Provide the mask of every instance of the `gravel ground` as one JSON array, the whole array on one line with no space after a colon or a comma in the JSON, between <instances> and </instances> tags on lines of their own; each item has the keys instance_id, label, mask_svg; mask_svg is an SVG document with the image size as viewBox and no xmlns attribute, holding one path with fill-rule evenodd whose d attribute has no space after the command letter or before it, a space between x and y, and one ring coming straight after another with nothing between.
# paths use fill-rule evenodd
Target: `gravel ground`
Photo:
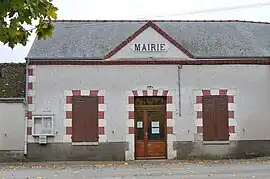
<instances>
[{"instance_id":1,"label":"gravel ground","mask_svg":"<svg viewBox=\"0 0 270 179\"><path fill-rule=\"evenodd\" d=\"M0 164L0 179L56 179L70 179L85 178L90 179L94 178L103 179L142 179L146 178L149 179L153 178L158 179L214 179L229 179L234 178L238 179L240 178L247 179L249 178L270 179L270 160L263 159L257 159L255 160L232 160L210 161L152 161L118 162L59 162L35 163L19 164L21 163L5 164Z\"/></svg>"}]
</instances>

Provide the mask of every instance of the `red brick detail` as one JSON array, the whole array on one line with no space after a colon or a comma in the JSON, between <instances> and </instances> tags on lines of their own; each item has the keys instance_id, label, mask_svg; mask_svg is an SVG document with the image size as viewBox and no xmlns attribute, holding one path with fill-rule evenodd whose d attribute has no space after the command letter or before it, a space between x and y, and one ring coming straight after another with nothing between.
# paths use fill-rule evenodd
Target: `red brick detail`
<instances>
[{"instance_id":1,"label":"red brick detail","mask_svg":"<svg viewBox=\"0 0 270 179\"><path fill-rule=\"evenodd\" d=\"M134 104L134 96L129 96L128 99L128 104Z\"/></svg>"},{"instance_id":2,"label":"red brick detail","mask_svg":"<svg viewBox=\"0 0 270 179\"><path fill-rule=\"evenodd\" d=\"M132 90L133 96L138 96L138 94L137 90L133 90L133 92Z\"/></svg>"},{"instance_id":3,"label":"red brick detail","mask_svg":"<svg viewBox=\"0 0 270 179\"><path fill-rule=\"evenodd\" d=\"M228 103L234 103L234 96L228 96Z\"/></svg>"},{"instance_id":4,"label":"red brick detail","mask_svg":"<svg viewBox=\"0 0 270 179\"><path fill-rule=\"evenodd\" d=\"M90 90L90 96L98 96L98 94L99 90ZM99 103L102 104L104 103Z\"/></svg>"},{"instance_id":5,"label":"red brick detail","mask_svg":"<svg viewBox=\"0 0 270 179\"><path fill-rule=\"evenodd\" d=\"M72 96L66 96L66 104L72 104Z\"/></svg>"},{"instance_id":6,"label":"red brick detail","mask_svg":"<svg viewBox=\"0 0 270 179\"><path fill-rule=\"evenodd\" d=\"M32 135L32 127L27 127L27 135Z\"/></svg>"},{"instance_id":7,"label":"red brick detail","mask_svg":"<svg viewBox=\"0 0 270 179\"><path fill-rule=\"evenodd\" d=\"M143 96L148 96L147 90L142 90Z\"/></svg>"},{"instance_id":8,"label":"red brick detail","mask_svg":"<svg viewBox=\"0 0 270 179\"><path fill-rule=\"evenodd\" d=\"M67 135L71 135L72 133L72 127L66 127L66 133Z\"/></svg>"},{"instance_id":9,"label":"red brick detail","mask_svg":"<svg viewBox=\"0 0 270 179\"><path fill-rule=\"evenodd\" d=\"M78 60L49 60L51 61L31 60L29 63L32 65L88 65L86 66L93 65L110 65L108 66L115 65L220 65L229 64L233 65L240 64L264 65L270 65L270 59L260 60L262 59L246 60L223 60L225 59L219 60L212 60L214 59L206 60L191 60L188 58L179 58L176 60L159 60L155 61L147 60L131 60L127 59L123 60L117 60L113 61L109 60L106 61L101 59L95 59L97 60L90 59L82 61Z\"/></svg>"},{"instance_id":10,"label":"red brick detail","mask_svg":"<svg viewBox=\"0 0 270 179\"><path fill-rule=\"evenodd\" d=\"M29 111L28 110L27 115L28 120L32 120L32 111Z\"/></svg>"},{"instance_id":11,"label":"red brick detail","mask_svg":"<svg viewBox=\"0 0 270 179\"><path fill-rule=\"evenodd\" d=\"M167 96L167 100L166 103L168 104L172 104L172 96Z\"/></svg>"},{"instance_id":12,"label":"red brick detail","mask_svg":"<svg viewBox=\"0 0 270 179\"><path fill-rule=\"evenodd\" d=\"M99 104L104 104L104 96L98 96L98 100Z\"/></svg>"},{"instance_id":13,"label":"red brick detail","mask_svg":"<svg viewBox=\"0 0 270 179\"><path fill-rule=\"evenodd\" d=\"M168 90L163 90L163 92L162 96L167 96L168 92Z\"/></svg>"},{"instance_id":14,"label":"red brick detail","mask_svg":"<svg viewBox=\"0 0 270 179\"><path fill-rule=\"evenodd\" d=\"M197 119L199 119L203 118L203 112L201 111L197 111Z\"/></svg>"},{"instance_id":15,"label":"red brick detail","mask_svg":"<svg viewBox=\"0 0 270 179\"><path fill-rule=\"evenodd\" d=\"M104 119L104 111L99 111L98 114L98 118L100 119Z\"/></svg>"},{"instance_id":16,"label":"red brick detail","mask_svg":"<svg viewBox=\"0 0 270 179\"><path fill-rule=\"evenodd\" d=\"M134 127L129 127L129 134L134 134Z\"/></svg>"},{"instance_id":17,"label":"red brick detail","mask_svg":"<svg viewBox=\"0 0 270 179\"><path fill-rule=\"evenodd\" d=\"M72 90L73 97L74 96L81 96L81 90Z\"/></svg>"},{"instance_id":18,"label":"red brick detail","mask_svg":"<svg viewBox=\"0 0 270 179\"><path fill-rule=\"evenodd\" d=\"M33 76L33 69L28 69L28 76Z\"/></svg>"},{"instance_id":19,"label":"red brick detail","mask_svg":"<svg viewBox=\"0 0 270 179\"><path fill-rule=\"evenodd\" d=\"M167 111L166 116L167 119L173 119L173 115L172 111Z\"/></svg>"},{"instance_id":20,"label":"red brick detail","mask_svg":"<svg viewBox=\"0 0 270 179\"><path fill-rule=\"evenodd\" d=\"M128 119L134 119L134 111L129 111L128 114Z\"/></svg>"},{"instance_id":21,"label":"red brick detail","mask_svg":"<svg viewBox=\"0 0 270 179\"><path fill-rule=\"evenodd\" d=\"M223 96L226 95L227 95L227 91L229 90L226 89L220 89L219 91L219 95Z\"/></svg>"},{"instance_id":22,"label":"red brick detail","mask_svg":"<svg viewBox=\"0 0 270 179\"><path fill-rule=\"evenodd\" d=\"M105 128L103 127L99 127L99 135L104 135L105 133Z\"/></svg>"},{"instance_id":23,"label":"red brick detail","mask_svg":"<svg viewBox=\"0 0 270 179\"><path fill-rule=\"evenodd\" d=\"M28 96L28 104L33 104L33 97L32 96Z\"/></svg>"},{"instance_id":24,"label":"red brick detail","mask_svg":"<svg viewBox=\"0 0 270 179\"><path fill-rule=\"evenodd\" d=\"M234 118L234 111L228 111L228 118Z\"/></svg>"},{"instance_id":25,"label":"red brick detail","mask_svg":"<svg viewBox=\"0 0 270 179\"><path fill-rule=\"evenodd\" d=\"M32 82L28 82L28 89L33 89L33 83Z\"/></svg>"},{"instance_id":26,"label":"red brick detail","mask_svg":"<svg viewBox=\"0 0 270 179\"><path fill-rule=\"evenodd\" d=\"M203 126L197 126L197 133L203 133Z\"/></svg>"},{"instance_id":27,"label":"red brick detail","mask_svg":"<svg viewBox=\"0 0 270 179\"><path fill-rule=\"evenodd\" d=\"M196 96L196 101L197 105L198 103L202 103L203 96Z\"/></svg>"},{"instance_id":28,"label":"red brick detail","mask_svg":"<svg viewBox=\"0 0 270 179\"><path fill-rule=\"evenodd\" d=\"M203 96L207 96L211 95L211 90L202 90Z\"/></svg>"},{"instance_id":29,"label":"red brick detail","mask_svg":"<svg viewBox=\"0 0 270 179\"><path fill-rule=\"evenodd\" d=\"M157 96L158 92L158 90L153 90L153 96Z\"/></svg>"},{"instance_id":30,"label":"red brick detail","mask_svg":"<svg viewBox=\"0 0 270 179\"><path fill-rule=\"evenodd\" d=\"M72 119L72 111L66 111L66 119Z\"/></svg>"},{"instance_id":31,"label":"red brick detail","mask_svg":"<svg viewBox=\"0 0 270 179\"><path fill-rule=\"evenodd\" d=\"M173 134L173 127L167 127L167 133L169 134Z\"/></svg>"},{"instance_id":32,"label":"red brick detail","mask_svg":"<svg viewBox=\"0 0 270 179\"><path fill-rule=\"evenodd\" d=\"M235 130L235 126L229 126L229 133L235 133L236 131Z\"/></svg>"}]
</instances>

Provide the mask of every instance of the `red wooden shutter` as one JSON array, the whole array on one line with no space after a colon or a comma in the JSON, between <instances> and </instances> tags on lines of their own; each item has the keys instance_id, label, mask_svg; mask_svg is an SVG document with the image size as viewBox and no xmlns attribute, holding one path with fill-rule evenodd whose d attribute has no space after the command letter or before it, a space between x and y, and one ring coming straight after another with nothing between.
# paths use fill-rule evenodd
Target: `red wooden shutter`
<instances>
[{"instance_id":1,"label":"red wooden shutter","mask_svg":"<svg viewBox=\"0 0 270 179\"><path fill-rule=\"evenodd\" d=\"M87 97L87 106L88 114L85 127L86 137L86 141L89 142L98 142L99 137L98 126L98 97L96 96L90 96L92 97Z\"/></svg>"},{"instance_id":2,"label":"red wooden shutter","mask_svg":"<svg viewBox=\"0 0 270 179\"><path fill-rule=\"evenodd\" d=\"M72 113L72 141L75 142L97 142L98 140L98 97L86 96L74 96L73 98Z\"/></svg>"},{"instance_id":3,"label":"red wooden shutter","mask_svg":"<svg viewBox=\"0 0 270 179\"><path fill-rule=\"evenodd\" d=\"M228 97L226 96L218 96L216 99L215 106L216 110L215 111L216 120L217 124L217 140L223 141L225 140L229 140L229 132L228 115Z\"/></svg>"},{"instance_id":4,"label":"red wooden shutter","mask_svg":"<svg viewBox=\"0 0 270 179\"><path fill-rule=\"evenodd\" d=\"M203 103L203 140L206 141L211 141L215 140L216 136L215 127L215 118L214 114L215 108L215 98L212 96L204 96L202 101Z\"/></svg>"}]
</instances>

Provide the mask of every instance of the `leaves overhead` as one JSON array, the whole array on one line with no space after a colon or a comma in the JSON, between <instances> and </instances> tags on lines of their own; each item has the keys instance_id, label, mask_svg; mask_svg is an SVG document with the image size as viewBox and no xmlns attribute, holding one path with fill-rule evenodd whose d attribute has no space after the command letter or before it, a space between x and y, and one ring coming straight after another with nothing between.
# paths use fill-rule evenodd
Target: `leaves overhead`
<instances>
[{"instance_id":1,"label":"leaves overhead","mask_svg":"<svg viewBox=\"0 0 270 179\"><path fill-rule=\"evenodd\" d=\"M39 40L42 39L46 39L47 37L51 37L54 27L51 20L57 20L57 14L58 8L53 5L51 0L0 0L0 41L7 45L13 49L17 44L21 44L24 46L26 45L29 37L34 30L35 30L37 36ZM33 21L38 21L37 25L33 26L33 25ZM26 28L26 26L32 26L31 28Z\"/></svg>"}]
</instances>

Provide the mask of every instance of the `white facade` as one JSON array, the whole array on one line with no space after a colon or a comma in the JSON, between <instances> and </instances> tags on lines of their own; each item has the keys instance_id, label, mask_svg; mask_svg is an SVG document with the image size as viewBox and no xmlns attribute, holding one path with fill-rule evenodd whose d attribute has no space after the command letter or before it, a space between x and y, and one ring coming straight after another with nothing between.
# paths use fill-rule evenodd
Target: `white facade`
<instances>
[{"instance_id":1,"label":"white facade","mask_svg":"<svg viewBox=\"0 0 270 179\"><path fill-rule=\"evenodd\" d=\"M234 100L235 106L235 117L236 135L235 140L270 140L270 133L268 129L270 122L267 117L270 115L268 108L270 105L269 97L270 83L269 78L270 72L268 66L250 65L219 65L187 66L182 66L180 73L181 108L179 108L178 85L178 67L173 65L158 65L140 66L136 65L128 66L69 66L61 65L53 66L36 66L35 71L36 80L34 90L36 91L33 103L36 106L33 115L53 115L55 122L55 136L51 138L49 142L55 142L60 143L65 142L64 137L66 133L63 123L65 116L64 105L65 107L65 90L80 89L99 89L106 90L106 94L104 99L107 109L105 116L107 123L105 128L106 142L118 142L127 140L128 130L126 125L128 118L127 104L128 92L132 90L145 90L150 85L157 89L167 89L171 91L173 98L174 109L173 118L175 122L174 141L196 141L197 129L197 125L196 110L194 109L195 99L195 91L199 89L233 89L235 96ZM49 102L51 111L49 112L43 112L46 107L45 101ZM32 136L28 136L28 142L34 142Z\"/></svg>"}]
</instances>

